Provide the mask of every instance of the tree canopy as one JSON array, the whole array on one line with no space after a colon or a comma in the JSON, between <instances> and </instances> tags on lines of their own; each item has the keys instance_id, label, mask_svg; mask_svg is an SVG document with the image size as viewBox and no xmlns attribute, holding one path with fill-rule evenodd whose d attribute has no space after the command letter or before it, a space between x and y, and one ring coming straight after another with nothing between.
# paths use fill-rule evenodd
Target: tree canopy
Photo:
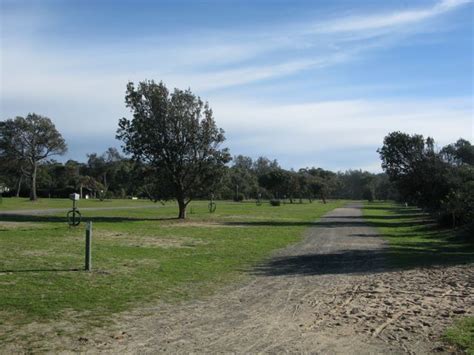
<instances>
[{"instance_id":1,"label":"tree canopy","mask_svg":"<svg viewBox=\"0 0 474 355\"><path fill-rule=\"evenodd\" d=\"M0 122L0 159L7 161L16 162L21 169L21 173L29 177L31 189L30 200L37 200L36 185L37 170L39 162L53 155L61 155L65 153L67 149L65 141L50 119L46 117L33 113L28 114L26 118L18 117Z\"/></svg>"},{"instance_id":2,"label":"tree canopy","mask_svg":"<svg viewBox=\"0 0 474 355\"><path fill-rule=\"evenodd\" d=\"M416 205L433 214L442 222L448 218L454 227L458 224L471 224L474 219L474 167L473 163L474 149L471 143L461 138L455 143L442 148L438 153L435 149L435 141L429 137L425 139L422 135L410 135L400 132L393 132L385 137L383 145L378 151L382 160L382 166L389 178L396 186L401 198L410 203Z\"/></svg>"},{"instance_id":3,"label":"tree canopy","mask_svg":"<svg viewBox=\"0 0 474 355\"><path fill-rule=\"evenodd\" d=\"M166 189L158 189L164 199L175 197L179 206L179 218L186 218L186 207L193 198L211 193L223 175L225 164L231 160L230 155L227 148L221 148L221 144L225 141L224 131L216 126L212 111L209 106L189 90L184 90L175 89L171 94L162 82L157 84L153 81L143 81L136 86L130 82L127 86L125 101L134 116L131 120L124 118L120 119L116 137L124 142L123 148L126 153L132 154L133 158L144 163L160 177L156 183L164 180L168 182Z\"/></svg>"}]
</instances>

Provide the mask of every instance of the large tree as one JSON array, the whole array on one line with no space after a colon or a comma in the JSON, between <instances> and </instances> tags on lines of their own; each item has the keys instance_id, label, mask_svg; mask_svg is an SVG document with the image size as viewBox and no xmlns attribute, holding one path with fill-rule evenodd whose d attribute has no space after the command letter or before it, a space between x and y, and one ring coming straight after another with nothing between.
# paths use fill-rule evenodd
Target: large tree
<instances>
[{"instance_id":1,"label":"large tree","mask_svg":"<svg viewBox=\"0 0 474 355\"><path fill-rule=\"evenodd\" d=\"M473 166L474 158L474 150L469 141L462 139L453 144L446 146L439 153L434 150L434 140L430 138L425 139L420 135L409 135L399 132L393 132L385 137L383 147L378 150L382 159L382 165L390 180L395 184L401 197L433 214L441 223L446 223L450 220L453 227L462 224L470 224L470 228L474 228L473 218L474 196L474 170Z\"/></svg>"},{"instance_id":2,"label":"large tree","mask_svg":"<svg viewBox=\"0 0 474 355\"><path fill-rule=\"evenodd\" d=\"M171 93L162 82L157 84L153 81L144 81L139 83L136 88L132 82L128 82L125 101L133 114L133 119L122 118L119 122L119 126L116 137L124 142L124 151L154 170L159 178L156 182L167 181L167 189L156 189L162 193L162 199L176 198L179 208L178 218L182 219L186 218L186 207L193 198L209 194L220 180L224 170L225 164L231 160L228 148L221 149L221 145L225 139L223 130L217 127L213 117L213 113L208 104L204 102L189 90L182 90L176 89Z\"/></svg>"},{"instance_id":3,"label":"large tree","mask_svg":"<svg viewBox=\"0 0 474 355\"><path fill-rule=\"evenodd\" d=\"M0 122L0 156L10 160L16 161L21 168L23 173L30 179L30 200L37 200L36 186L36 182L38 167L39 163L44 160L53 155L61 155L65 153L67 149L65 141L50 119L46 117L33 113L28 114L26 118L20 117Z\"/></svg>"}]
</instances>

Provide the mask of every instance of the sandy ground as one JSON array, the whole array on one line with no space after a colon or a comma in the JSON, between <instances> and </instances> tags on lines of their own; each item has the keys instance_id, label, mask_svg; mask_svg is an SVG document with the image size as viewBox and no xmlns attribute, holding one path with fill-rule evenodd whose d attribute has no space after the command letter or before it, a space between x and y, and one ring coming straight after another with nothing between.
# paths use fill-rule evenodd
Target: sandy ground
<instances>
[{"instance_id":1,"label":"sandy ground","mask_svg":"<svg viewBox=\"0 0 474 355\"><path fill-rule=\"evenodd\" d=\"M253 275L242 284L232 286L209 298L178 305L159 305L118 315L113 326L97 330L87 336L49 339L46 348L67 351L125 353L323 353L365 354L416 353L447 353L456 351L440 341L440 334L458 317L474 314L474 265L466 265L397 271L389 271L384 264L385 242L362 220L360 204L354 204L334 210L308 231L304 241L280 252L252 271ZM21 350L18 345L3 350Z\"/></svg>"}]
</instances>

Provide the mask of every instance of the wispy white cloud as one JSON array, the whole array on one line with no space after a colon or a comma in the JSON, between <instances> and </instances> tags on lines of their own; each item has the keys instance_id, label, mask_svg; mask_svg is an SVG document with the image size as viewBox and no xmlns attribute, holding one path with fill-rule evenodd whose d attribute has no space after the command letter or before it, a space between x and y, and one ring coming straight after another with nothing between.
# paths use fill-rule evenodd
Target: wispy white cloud
<instances>
[{"instance_id":1,"label":"wispy white cloud","mask_svg":"<svg viewBox=\"0 0 474 355\"><path fill-rule=\"evenodd\" d=\"M307 23L299 26L283 25L283 29L269 29L265 32L254 34L249 30L240 33L202 34L198 37L170 38L151 37L111 43L93 43L77 48L42 42L40 38L36 38L32 27L54 23L54 16L47 11L27 12L27 31L19 20L20 13L3 14L1 19L9 25L7 35L2 35L2 69L3 77L2 94L17 94L35 90L38 95L48 95L48 90L64 92L62 88L73 89L66 83L75 82L75 87L79 89L84 86L81 81L112 83L119 81L156 77L181 87L191 87L197 90L210 90L253 83L294 74L302 71L327 67L349 61L382 46L394 46L400 39L398 30L405 34L416 29L406 25L420 24L429 19L458 8L471 0L443 0L427 8L345 18L338 18L327 21L319 20L316 25ZM45 21L39 21L43 15Z\"/></svg>"},{"instance_id":2,"label":"wispy white cloud","mask_svg":"<svg viewBox=\"0 0 474 355\"><path fill-rule=\"evenodd\" d=\"M457 8L463 5L471 2L471 0L443 0L436 3L431 7L414 10L410 10L391 12L380 14L350 17L339 19L324 23L315 27L316 32L329 33L377 30L385 29L415 24L440 15Z\"/></svg>"},{"instance_id":3,"label":"wispy white cloud","mask_svg":"<svg viewBox=\"0 0 474 355\"><path fill-rule=\"evenodd\" d=\"M267 132L270 140L278 136L277 142L285 141L285 137L301 139L306 147L310 146L314 149L323 149L329 146L352 147L360 145L372 146L379 144L386 132L398 130L433 136L443 145L472 132L472 112L473 106L471 98L456 98L458 99L414 100L401 99L397 100L353 100L312 102L300 104L286 104L236 101L214 100L214 110L222 125L231 131L258 132L255 136L259 138ZM302 149L294 145L281 144L281 149ZM334 136L345 137L341 140L334 140ZM278 149L276 144L273 149Z\"/></svg>"},{"instance_id":4,"label":"wispy white cloud","mask_svg":"<svg viewBox=\"0 0 474 355\"><path fill-rule=\"evenodd\" d=\"M229 133L231 150L242 152L255 152L273 157L284 157L283 162L287 167L299 168L305 165L319 164L332 169L362 166L373 171L380 170L376 149L381 146L383 138L387 133L398 130L412 134L421 134L434 137L440 146L446 145L462 137L469 139L473 138L473 123L472 116L473 104L471 98L449 98L451 99L423 100L394 99L390 100L346 100L311 102L296 104L265 103L257 101L213 99L213 108L218 121ZM338 152L345 152L338 162L335 156Z\"/></svg>"},{"instance_id":5,"label":"wispy white cloud","mask_svg":"<svg viewBox=\"0 0 474 355\"><path fill-rule=\"evenodd\" d=\"M15 24L21 14L17 12L8 21L9 31L2 34L1 77L0 90L2 118L32 111L37 111L53 118L62 132L69 137L86 137L91 133L112 138L118 118L129 113L123 103L126 82L147 79L164 80L169 87L191 88L210 101L219 124L227 130L231 147L234 152L256 152L274 157L293 155L302 161L318 163L330 150L344 149L353 150L363 147L374 152L374 160L368 161L366 166L375 166L376 150L386 132L397 130L434 136L441 144L449 143L462 136L472 139L474 133L472 119L473 106L470 99L405 100L381 99L314 101L298 104L273 100L250 100L244 97L229 99L223 89L241 85L244 92L252 84L271 79L287 77L306 71L315 71L350 61L383 46L395 45L402 37L420 30L418 26L471 2L467 0L443 0L426 7L388 13L370 14L340 18L295 26L288 24L259 33L248 31L229 34L225 33L173 38L149 37L111 43L97 42L75 48L65 43L50 43L37 35L36 27L54 23L54 15L46 12L28 13L28 26ZM357 91L358 83L348 90Z\"/></svg>"}]
</instances>

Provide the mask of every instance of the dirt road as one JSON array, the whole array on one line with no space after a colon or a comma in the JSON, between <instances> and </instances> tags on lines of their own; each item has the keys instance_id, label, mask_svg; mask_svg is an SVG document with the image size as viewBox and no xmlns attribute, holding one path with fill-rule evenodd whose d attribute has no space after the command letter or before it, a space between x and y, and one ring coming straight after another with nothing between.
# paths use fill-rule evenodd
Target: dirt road
<instances>
[{"instance_id":1,"label":"dirt road","mask_svg":"<svg viewBox=\"0 0 474 355\"><path fill-rule=\"evenodd\" d=\"M334 210L308 231L305 241L280 252L255 270L252 278L243 285L235 286L205 300L192 302L179 306L163 306L138 310L120 317L113 330L108 329L85 338L78 339L71 345L74 350L142 353L169 352L194 353L223 352L252 353L260 352L347 353L369 354L380 353L407 353L448 352L453 351L438 340L445 327L460 315L473 314L474 292L472 281L472 266L460 266L402 271L387 271L384 267L384 253L386 246L375 230L365 224L361 216L361 205L353 204Z\"/></svg>"}]
</instances>

